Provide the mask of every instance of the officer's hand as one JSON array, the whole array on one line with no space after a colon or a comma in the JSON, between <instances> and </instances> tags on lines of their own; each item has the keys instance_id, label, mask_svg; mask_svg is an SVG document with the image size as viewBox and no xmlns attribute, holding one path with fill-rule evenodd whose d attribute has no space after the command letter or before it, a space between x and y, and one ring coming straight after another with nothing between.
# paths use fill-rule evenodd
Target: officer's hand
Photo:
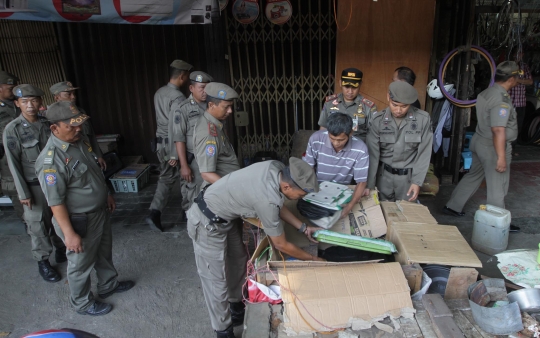
<instances>
[{"instance_id":1,"label":"officer's hand","mask_svg":"<svg viewBox=\"0 0 540 338\"><path fill-rule=\"evenodd\" d=\"M67 236L65 236L65 244L68 251L71 251L77 253L81 253L83 252L82 241L81 237L77 234L74 231L73 233Z\"/></svg>"},{"instance_id":2,"label":"officer's hand","mask_svg":"<svg viewBox=\"0 0 540 338\"><path fill-rule=\"evenodd\" d=\"M97 160L102 170L104 171L108 168L107 167L106 161L102 158L98 158Z\"/></svg>"},{"instance_id":3,"label":"officer's hand","mask_svg":"<svg viewBox=\"0 0 540 338\"><path fill-rule=\"evenodd\" d=\"M407 193L407 196L411 196L408 201L412 201L416 200L419 194L420 190L420 186L412 183Z\"/></svg>"},{"instance_id":4,"label":"officer's hand","mask_svg":"<svg viewBox=\"0 0 540 338\"><path fill-rule=\"evenodd\" d=\"M116 204L114 199L112 195L108 195L107 202L107 207L110 212L113 213L116 208Z\"/></svg>"},{"instance_id":5,"label":"officer's hand","mask_svg":"<svg viewBox=\"0 0 540 338\"><path fill-rule=\"evenodd\" d=\"M188 182L192 182L192 172L189 166L187 164L186 166L182 166L180 170L181 177Z\"/></svg>"},{"instance_id":6,"label":"officer's hand","mask_svg":"<svg viewBox=\"0 0 540 338\"><path fill-rule=\"evenodd\" d=\"M313 226L307 226L306 231L305 229L304 233L309 240L314 243L320 243L312 237L312 234L317 231L320 230L322 230L322 228Z\"/></svg>"},{"instance_id":7,"label":"officer's hand","mask_svg":"<svg viewBox=\"0 0 540 338\"><path fill-rule=\"evenodd\" d=\"M175 167L177 163L177 160L172 159L168 161L169 165L173 167Z\"/></svg>"},{"instance_id":8,"label":"officer's hand","mask_svg":"<svg viewBox=\"0 0 540 338\"><path fill-rule=\"evenodd\" d=\"M21 200L20 201L22 205L26 205L31 211L32 209L32 203L31 198L27 199Z\"/></svg>"},{"instance_id":9,"label":"officer's hand","mask_svg":"<svg viewBox=\"0 0 540 338\"><path fill-rule=\"evenodd\" d=\"M362 196L369 196L370 194L370 189L366 188L363 193Z\"/></svg>"},{"instance_id":10,"label":"officer's hand","mask_svg":"<svg viewBox=\"0 0 540 338\"><path fill-rule=\"evenodd\" d=\"M497 160L496 169L497 172L502 173L506 171L506 160L504 157Z\"/></svg>"},{"instance_id":11,"label":"officer's hand","mask_svg":"<svg viewBox=\"0 0 540 338\"><path fill-rule=\"evenodd\" d=\"M323 258L319 257L317 257L313 256L313 260L315 261L319 261L326 262L327 260Z\"/></svg>"},{"instance_id":12,"label":"officer's hand","mask_svg":"<svg viewBox=\"0 0 540 338\"><path fill-rule=\"evenodd\" d=\"M348 215L351 211L353 205L352 203L348 203L343 207L342 212L340 218L341 219L342 219L348 216Z\"/></svg>"}]
</instances>

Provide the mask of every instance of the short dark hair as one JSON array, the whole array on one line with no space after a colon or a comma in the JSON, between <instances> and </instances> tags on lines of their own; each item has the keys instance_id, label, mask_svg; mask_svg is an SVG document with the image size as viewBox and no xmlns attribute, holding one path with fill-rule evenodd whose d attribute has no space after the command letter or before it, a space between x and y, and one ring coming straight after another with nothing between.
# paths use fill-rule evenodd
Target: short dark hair
<instances>
[{"instance_id":1,"label":"short dark hair","mask_svg":"<svg viewBox=\"0 0 540 338\"><path fill-rule=\"evenodd\" d=\"M295 189L304 190L298 186L291 176L290 167L285 167L280 171L281 175L281 181L288 184L294 189Z\"/></svg>"},{"instance_id":2,"label":"short dark hair","mask_svg":"<svg viewBox=\"0 0 540 338\"><path fill-rule=\"evenodd\" d=\"M177 68L173 67L169 67L170 80L171 79L175 79L184 74L189 72L185 70L181 70Z\"/></svg>"},{"instance_id":3,"label":"short dark hair","mask_svg":"<svg viewBox=\"0 0 540 338\"><path fill-rule=\"evenodd\" d=\"M327 122L327 129L329 133L334 136L337 136L343 133L347 135L351 133L353 126L353 120L349 115L341 113L333 113L328 117Z\"/></svg>"},{"instance_id":4,"label":"short dark hair","mask_svg":"<svg viewBox=\"0 0 540 338\"><path fill-rule=\"evenodd\" d=\"M510 74L506 75L498 74L496 72L494 79L495 82L501 82L503 83L507 81L511 78L513 77L517 77L520 75L518 74Z\"/></svg>"},{"instance_id":5,"label":"short dark hair","mask_svg":"<svg viewBox=\"0 0 540 338\"><path fill-rule=\"evenodd\" d=\"M401 67L396 68L395 72L397 72L397 78L401 80L406 82L414 86L415 80L416 80L416 76L413 70L407 67L403 66Z\"/></svg>"},{"instance_id":6,"label":"short dark hair","mask_svg":"<svg viewBox=\"0 0 540 338\"><path fill-rule=\"evenodd\" d=\"M217 98L209 96L208 95L206 100L207 104L211 102L215 104L217 106L224 100Z\"/></svg>"}]
</instances>

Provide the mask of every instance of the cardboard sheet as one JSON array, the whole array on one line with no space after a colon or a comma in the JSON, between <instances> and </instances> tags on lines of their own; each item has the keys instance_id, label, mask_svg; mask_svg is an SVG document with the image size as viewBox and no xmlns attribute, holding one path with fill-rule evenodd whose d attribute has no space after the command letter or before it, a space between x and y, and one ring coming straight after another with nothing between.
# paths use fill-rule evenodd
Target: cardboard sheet
<instances>
[{"instance_id":1,"label":"cardboard sheet","mask_svg":"<svg viewBox=\"0 0 540 338\"><path fill-rule=\"evenodd\" d=\"M399 263L371 263L369 264L354 264L320 267L305 267L301 268L287 267L287 269L278 268L279 280L284 286L282 294L284 302L284 325L288 333L308 333L318 331L329 331L333 328L341 328L350 326L353 318L360 318L366 321L389 314L398 317L403 309L413 309L409 286ZM295 298L291 292L285 289L291 290L297 297L295 306L294 302Z\"/></svg>"},{"instance_id":2,"label":"cardboard sheet","mask_svg":"<svg viewBox=\"0 0 540 338\"><path fill-rule=\"evenodd\" d=\"M450 225L424 224L405 222L394 222L388 226L387 239L396 245L398 252L395 256L397 261L403 264L421 263L428 264L437 264L453 266L474 267L482 267L482 264L472 249L456 227Z\"/></svg>"},{"instance_id":3,"label":"cardboard sheet","mask_svg":"<svg viewBox=\"0 0 540 338\"><path fill-rule=\"evenodd\" d=\"M404 201L398 201L396 202L381 202L382 211L386 220L386 224L389 225L393 222L408 222L419 223L436 224L438 223L429 211L427 207L420 204Z\"/></svg>"}]
</instances>

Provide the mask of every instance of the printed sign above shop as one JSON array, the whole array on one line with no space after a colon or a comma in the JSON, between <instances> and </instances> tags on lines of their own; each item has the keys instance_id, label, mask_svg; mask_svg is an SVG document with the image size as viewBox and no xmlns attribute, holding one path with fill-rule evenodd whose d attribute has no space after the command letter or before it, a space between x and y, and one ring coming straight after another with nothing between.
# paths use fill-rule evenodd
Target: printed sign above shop
<instances>
[{"instance_id":1,"label":"printed sign above shop","mask_svg":"<svg viewBox=\"0 0 540 338\"><path fill-rule=\"evenodd\" d=\"M232 6L232 14L236 20L243 24L249 24L255 21L259 15L259 9L258 0L236 0Z\"/></svg>"},{"instance_id":2,"label":"printed sign above shop","mask_svg":"<svg viewBox=\"0 0 540 338\"><path fill-rule=\"evenodd\" d=\"M265 9L265 13L268 20L275 24L281 25L287 22L291 18L292 14L292 8L291 4L288 0L282 1L284 0L267 0Z\"/></svg>"},{"instance_id":3,"label":"printed sign above shop","mask_svg":"<svg viewBox=\"0 0 540 338\"><path fill-rule=\"evenodd\" d=\"M113 23L166 25L179 24L212 24L212 18L219 14L219 5L224 1L212 0L0 0L0 18L20 20L67 22Z\"/></svg>"}]
</instances>

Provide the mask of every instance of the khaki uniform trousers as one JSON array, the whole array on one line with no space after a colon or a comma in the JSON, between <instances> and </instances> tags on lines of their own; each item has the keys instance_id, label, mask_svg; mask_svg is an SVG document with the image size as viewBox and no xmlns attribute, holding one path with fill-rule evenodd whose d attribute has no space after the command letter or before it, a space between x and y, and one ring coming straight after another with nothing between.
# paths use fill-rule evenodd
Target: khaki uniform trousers
<instances>
[{"instance_id":1,"label":"khaki uniform trousers","mask_svg":"<svg viewBox=\"0 0 540 338\"><path fill-rule=\"evenodd\" d=\"M203 180L200 172L199 167L195 159L189 165L192 172L193 177L192 182L188 182L181 178L182 210L186 211L190 208L194 201L200 191L201 186L203 182Z\"/></svg>"},{"instance_id":2,"label":"khaki uniform trousers","mask_svg":"<svg viewBox=\"0 0 540 338\"><path fill-rule=\"evenodd\" d=\"M160 174L155 193L154 197L150 206L150 208L162 212L166 205L168 201L170 193L176 183L180 177L179 173L178 166L173 167L169 165L168 161L160 163L159 170Z\"/></svg>"},{"instance_id":3,"label":"khaki uniform trousers","mask_svg":"<svg viewBox=\"0 0 540 338\"><path fill-rule=\"evenodd\" d=\"M20 202L13 178L9 170L7 160L7 156L3 155L5 156L0 160L0 181L1 187L0 191L11 199L16 214L20 219L24 219L23 218L24 211L23 206ZM0 197L2 195L0 192Z\"/></svg>"},{"instance_id":4,"label":"khaki uniform trousers","mask_svg":"<svg viewBox=\"0 0 540 338\"><path fill-rule=\"evenodd\" d=\"M376 180L376 186L379 191L379 199L383 201L391 201L404 200L408 201L410 197L406 195L409 189L411 185L412 169L409 168L408 175L401 175L393 174L384 169L383 165L379 163Z\"/></svg>"},{"instance_id":5,"label":"khaki uniform trousers","mask_svg":"<svg viewBox=\"0 0 540 338\"><path fill-rule=\"evenodd\" d=\"M200 211L195 203L188 211L188 220L187 225L188 233L193 242L198 273L201 280L204 295L213 329L219 331L227 329L232 323L229 307L229 302L242 302L242 291L246 273L247 254L242 239L242 222L237 220L224 224L211 225L209 221ZM209 228L216 229L210 232L204 224Z\"/></svg>"},{"instance_id":6,"label":"khaki uniform trousers","mask_svg":"<svg viewBox=\"0 0 540 338\"><path fill-rule=\"evenodd\" d=\"M70 291L70 302L75 309L82 312L94 304L94 297L91 291L91 279L90 274L92 270L95 270L98 281L97 286L98 294L106 293L115 289L118 285L117 277L118 275L112 260L112 233L110 221L110 212L104 208L88 215L87 234L82 240L83 253L67 252L68 263L67 270L67 275ZM54 217L53 224L58 235L65 241L65 237Z\"/></svg>"},{"instance_id":7,"label":"khaki uniform trousers","mask_svg":"<svg viewBox=\"0 0 540 338\"><path fill-rule=\"evenodd\" d=\"M512 146L508 141L506 145L506 161L507 167L505 173L500 173L495 170L497 161L497 155L493 144L493 140L487 139L475 134L472 139L470 147L472 154L472 164L470 170L461 180L453 192L450 199L446 205L450 209L461 212L467 202L477 190L485 177L487 189L487 199L486 203L501 208L505 208L505 204L504 199L508 191L509 185Z\"/></svg>"},{"instance_id":8,"label":"khaki uniform trousers","mask_svg":"<svg viewBox=\"0 0 540 338\"><path fill-rule=\"evenodd\" d=\"M28 186L32 194L32 205L31 209L24 205L24 219L28 227L28 233L31 237L32 249L32 255L35 260L39 261L47 259L52 252L52 245L58 250L65 250L65 246L61 239L57 236L52 223L52 212L42 191L40 186Z\"/></svg>"}]
</instances>

